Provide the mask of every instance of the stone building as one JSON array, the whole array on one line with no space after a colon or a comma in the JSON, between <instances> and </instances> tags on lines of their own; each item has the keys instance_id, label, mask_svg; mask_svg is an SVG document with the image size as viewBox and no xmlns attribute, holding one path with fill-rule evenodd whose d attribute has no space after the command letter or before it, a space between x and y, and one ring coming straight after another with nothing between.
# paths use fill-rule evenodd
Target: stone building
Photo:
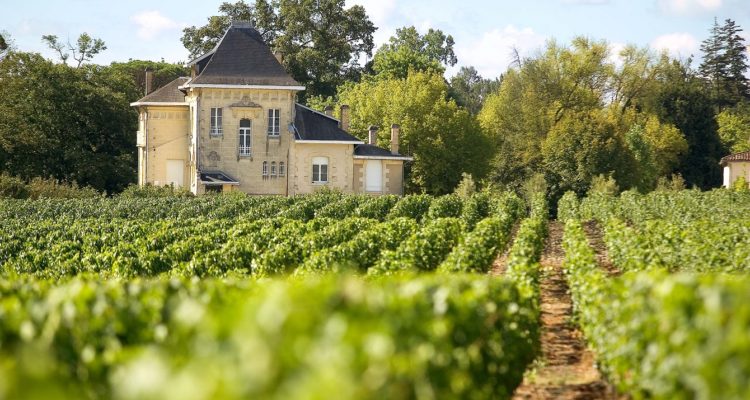
<instances>
[{"instance_id":1,"label":"stone building","mask_svg":"<svg viewBox=\"0 0 750 400\"><path fill-rule=\"evenodd\" d=\"M234 22L213 50L190 62L191 76L178 78L131 104L139 110L139 129L137 133L139 184L170 185L187 188L194 193L237 190L250 194L294 195L314 192L318 188L328 187L349 193L402 194L404 163L412 159L398 153L399 127L394 124L391 128L391 149L376 147L377 127L371 127L367 143L348 133L349 108L341 106L340 121L332 117L332 109L322 113L296 103L296 93L305 89L290 76L251 24ZM150 80L147 73L147 91Z\"/></svg>"}]
</instances>

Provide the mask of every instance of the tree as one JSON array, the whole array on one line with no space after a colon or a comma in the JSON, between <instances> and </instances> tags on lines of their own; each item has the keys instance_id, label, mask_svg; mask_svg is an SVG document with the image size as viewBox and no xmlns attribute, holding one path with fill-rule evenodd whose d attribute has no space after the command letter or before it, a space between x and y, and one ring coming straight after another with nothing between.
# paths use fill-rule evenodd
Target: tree
<instances>
[{"instance_id":1,"label":"tree","mask_svg":"<svg viewBox=\"0 0 750 400\"><path fill-rule=\"evenodd\" d=\"M720 111L727 107L731 107L750 97L750 91L745 73L749 67L744 40L740 34L743 30L732 19L727 19L721 27L716 19L710 31L710 36L702 42L701 49L705 55L699 69L700 77L704 79L716 108Z\"/></svg>"},{"instance_id":2,"label":"tree","mask_svg":"<svg viewBox=\"0 0 750 400\"><path fill-rule=\"evenodd\" d=\"M123 93L130 102L136 101L144 96L146 83L146 69L153 73L152 90L159 88L179 77L189 76L189 70L180 63L173 63L138 60L130 60L126 62L114 62L108 66L104 67L100 67L100 75L108 75L110 83L119 82L117 91Z\"/></svg>"},{"instance_id":3,"label":"tree","mask_svg":"<svg viewBox=\"0 0 750 400\"><path fill-rule=\"evenodd\" d=\"M612 174L617 183L629 180L628 167L633 161L614 124L599 110L566 113L552 128L542 144L543 166L551 197L555 199L560 198L565 191L572 190L581 195L587 192L595 176Z\"/></svg>"},{"instance_id":4,"label":"tree","mask_svg":"<svg viewBox=\"0 0 750 400\"><path fill-rule=\"evenodd\" d=\"M662 121L673 125L683 133L688 145L687 152L681 157L675 172L681 174L689 186L695 185L703 189L717 187L721 182L719 160L726 152L722 145L717 132L717 126L714 116L714 109L711 94L706 92L702 82L687 65L676 61L672 61L663 66L659 79L660 83L650 97L649 101L643 104L644 111L655 114Z\"/></svg>"},{"instance_id":5,"label":"tree","mask_svg":"<svg viewBox=\"0 0 750 400\"><path fill-rule=\"evenodd\" d=\"M369 125L378 125L384 128L379 131L378 144L388 148L390 137L388 128L394 123L401 125L400 148L402 153L413 155L414 161L410 168L406 183L407 189L411 191L424 191L436 194L450 193L462 179L462 173L468 173L479 180L486 175L488 162L492 155L492 144L483 133L475 119L465 110L447 98L448 87L442 75L422 72L411 72L405 79L375 80L366 80L360 83L346 85L340 89L340 103L351 105L351 132L364 139Z\"/></svg>"},{"instance_id":6,"label":"tree","mask_svg":"<svg viewBox=\"0 0 750 400\"><path fill-rule=\"evenodd\" d=\"M0 155L0 171L27 179L37 177L54 178L112 192L119 191L135 180L135 131L137 127L137 115L124 95L115 91L107 75L98 74L96 68L72 68L64 64L55 64L34 53L12 52L0 62Z\"/></svg>"},{"instance_id":7,"label":"tree","mask_svg":"<svg viewBox=\"0 0 750 400\"><path fill-rule=\"evenodd\" d=\"M4 31L0 31L0 61L14 48L13 42L8 33Z\"/></svg>"},{"instance_id":8,"label":"tree","mask_svg":"<svg viewBox=\"0 0 750 400\"><path fill-rule=\"evenodd\" d=\"M450 91L451 97L455 99L458 104L468 109L470 113L474 115L478 114L482 107L486 98L492 93L496 92L499 88L501 83L501 79L486 79L481 76L474 67L462 67L459 71L450 81Z\"/></svg>"},{"instance_id":9,"label":"tree","mask_svg":"<svg viewBox=\"0 0 750 400\"><path fill-rule=\"evenodd\" d=\"M72 57L76 62L76 68L80 68L83 63L91 60L94 56L107 49L105 43L100 39L92 37L84 32L78 38L75 46L68 41L65 45L59 41L57 35L46 35L42 36L42 41L47 44L49 48L57 52L62 62L67 65L67 61L72 53Z\"/></svg>"},{"instance_id":10,"label":"tree","mask_svg":"<svg viewBox=\"0 0 750 400\"><path fill-rule=\"evenodd\" d=\"M451 35L445 35L441 30L429 29L425 35L420 35L414 26L410 26L397 29L396 34L390 38L388 42L379 48L372 61L371 68L375 75L382 79L405 79L410 70L437 73L443 73L446 66L453 66L458 62L453 49L454 41Z\"/></svg>"},{"instance_id":11,"label":"tree","mask_svg":"<svg viewBox=\"0 0 750 400\"><path fill-rule=\"evenodd\" d=\"M746 103L741 103L734 107L726 109L717 115L716 120L718 124L718 133L724 147L733 153L742 152L750 150L750 104Z\"/></svg>"},{"instance_id":12,"label":"tree","mask_svg":"<svg viewBox=\"0 0 750 400\"><path fill-rule=\"evenodd\" d=\"M283 54L283 64L294 79L306 86L306 96L335 94L337 86L347 80L358 80L361 69L357 60L361 54L371 55L374 46L372 35L375 29L362 6L356 5L346 9L344 0L281 0L275 1L257 0L252 7L243 1L235 3L223 3L218 10L222 15L209 18L208 24L200 28L190 27L185 29L182 41L193 58L213 48L229 26L232 19L255 20L255 25L271 48Z\"/></svg>"}]
</instances>

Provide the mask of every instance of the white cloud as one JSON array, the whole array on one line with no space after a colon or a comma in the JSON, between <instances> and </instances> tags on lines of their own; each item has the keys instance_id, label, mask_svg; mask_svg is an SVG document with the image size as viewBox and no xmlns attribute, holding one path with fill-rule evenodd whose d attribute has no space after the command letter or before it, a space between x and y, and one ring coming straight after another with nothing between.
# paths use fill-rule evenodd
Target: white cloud
<instances>
[{"instance_id":1,"label":"white cloud","mask_svg":"<svg viewBox=\"0 0 750 400\"><path fill-rule=\"evenodd\" d=\"M608 61L614 64L618 67L623 66L623 59L619 54L628 46L624 43L618 42L613 42L609 43L609 53Z\"/></svg>"},{"instance_id":2,"label":"white cloud","mask_svg":"<svg viewBox=\"0 0 750 400\"><path fill-rule=\"evenodd\" d=\"M684 58L694 54L699 50L699 41L689 33L671 33L669 34L661 35L654 39L650 44L651 47L657 50L666 50L671 56L676 57Z\"/></svg>"},{"instance_id":3,"label":"white cloud","mask_svg":"<svg viewBox=\"0 0 750 400\"><path fill-rule=\"evenodd\" d=\"M662 11L668 14L695 14L715 11L722 6L722 0L657 0L657 3Z\"/></svg>"},{"instance_id":4,"label":"white cloud","mask_svg":"<svg viewBox=\"0 0 750 400\"><path fill-rule=\"evenodd\" d=\"M137 36L143 39L149 40L154 38L164 31L175 30L187 25L183 23L179 23L164 16L160 12L155 10L144 11L134 15L129 19L138 26Z\"/></svg>"},{"instance_id":5,"label":"white cloud","mask_svg":"<svg viewBox=\"0 0 750 400\"><path fill-rule=\"evenodd\" d=\"M494 78L505 72L513 61L513 48L517 49L522 56L526 56L542 46L545 42L545 38L528 27L519 29L511 24L502 29L496 29L483 33L480 38L473 40L466 38L456 44L456 54L462 66L474 66L483 77Z\"/></svg>"}]
</instances>

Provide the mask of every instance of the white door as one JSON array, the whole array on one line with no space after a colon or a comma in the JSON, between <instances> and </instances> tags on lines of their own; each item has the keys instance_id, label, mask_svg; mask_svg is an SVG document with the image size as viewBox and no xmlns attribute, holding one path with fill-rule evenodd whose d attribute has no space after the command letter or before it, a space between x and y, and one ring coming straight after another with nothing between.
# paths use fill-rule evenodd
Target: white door
<instances>
[{"instance_id":1,"label":"white door","mask_svg":"<svg viewBox=\"0 0 750 400\"><path fill-rule=\"evenodd\" d=\"M175 187L182 187L184 184L184 160L167 160L166 171L166 185L172 185Z\"/></svg>"},{"instance_id":2,"label":"white door","mask_svg":"<svg viewBox=\"0 0 750 400\"><path fill-rule=\"evenodd\" d=\"M371 192L378 192L382 191L382 165L381 160L366 160L366 177L365 181L366 191Z\"/></svg>"},{"instance_id":3,"label":"white door","mask_svg":"<svg viewBox=\"0 0 750 400\"><path fill-rule=\"evenodd\" d=\"M723 181L724 187L728 188L731 186L732 182L730 182L731 171L729 166L725 166L723 170Z\"/></svg>"}]
</instances>

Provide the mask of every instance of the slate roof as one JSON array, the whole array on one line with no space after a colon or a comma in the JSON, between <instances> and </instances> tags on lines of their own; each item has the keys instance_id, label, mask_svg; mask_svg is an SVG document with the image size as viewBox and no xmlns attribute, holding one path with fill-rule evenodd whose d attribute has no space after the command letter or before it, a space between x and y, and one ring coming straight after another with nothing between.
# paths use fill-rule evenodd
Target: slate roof
<instances>
[{"instance_id":1,"label":"slate roof","mask_svg":"<svg viewBox=\"0 0 750 400\"><path fill-rule=\"evenodd\" d=\"M242 23L234 23L212 51L192 61L191 64L198 64L199 74L188 84L254 85L275 86L302 86L289 75L264 42L260 33L248 24Z\"/></svg>"},{"instance_id":2,"label":"slate roof","mask_svg":"<svg viewBox=\"0 0 750 400\"><path fill-rule=\"evenodd\" d=\"M295 140L335 141L343 141L357 143L362 143L362 141L343 130L339 126L338 120L321 113L308 108L299 104L295 103L295 120L294 124L295 132Z\"/></svg>"},{"instance_id":3,"label":"slate roof","mask_svg":"<svg viewBox=\"0 0 750 400\"><path fill-rule=\"evenodd\" d=\"M391 151L380 147L368 144L361 144L356 146L355 145L354 154L356 156L366 156L382 158L401 158L408 157L400 154L392 154Z\"/></svg>"},{"instance_id":4,"label":"slate roof","mask_svg":"<svg viewBox=\"0 0 750 400\"><path fill-rule=\"evenodd\" d=\"M750 151L744 151L746 152L742 152L728 155L724 157L720 160L720 165L724 165L730 162L750 162Z\"/></svg>"},{"instance_id":5,"label":"slate roof","mask_svg":"<svg viewBox=\"0 0 750 400\"><path fill-rule=\"evenodd\" d=\"M137 101L137 103L150 102L158 103L165 102L184 102L185 94L177 88L184 84L190 79L186 77L180 77L155 90Z\"/></svg>"}]
</instances>

